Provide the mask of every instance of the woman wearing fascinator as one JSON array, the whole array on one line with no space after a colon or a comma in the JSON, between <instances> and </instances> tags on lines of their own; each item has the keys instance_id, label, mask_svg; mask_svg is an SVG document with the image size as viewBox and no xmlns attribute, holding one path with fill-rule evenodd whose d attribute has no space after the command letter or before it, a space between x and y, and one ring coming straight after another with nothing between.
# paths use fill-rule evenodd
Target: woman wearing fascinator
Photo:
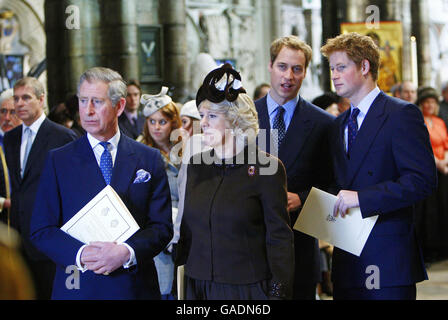
<instances>
[{"instance_id":1,"label":"woman wearing fascinator","mask_svg":"<svg viewBox=\"0 0 448 320\"><path fill-rule=\"evenodd\" d=\"M149 146L159 149L163 157L165 164L165 168L168 178L171 196L173 215L173 221L176 221L179 196L178 194L177 181L179 166L170 160L170 152L174 145L180 142L180 139L173 142L170 138L172 132L181 127L181 122L179 112L171 97L167 95L168 88L163 86L161 92L155 95L143 94L141 98L141 104L144 106L143 113L146 118L143 130L143 134L137 140ZM172 294L174 275L173 246L178 240L175 239L179 237L179 228L174 227L174 236L168 247L158 255L154 259L157 271L162 299L174 299Z\"/></svg>"},{"instance_id":2,"label":"woman wearing fascinator","mask_svg":"<svg viewBox=\"0 0 448 320\"><path fill-rule=\"evenodd\" d=\"M192 136L194 133L195 126L201 119L199 113L197 109L196 102L195 100L190 100L183 105L180 111L180 115L182 124L182 128L187 131L189 136ZM199 128L199 125L196 126ZM201 132L197 132L195 133L199 133Z\"/></svg>"},{"instance_id":3,"label":"woman wearing fascinator","mask_svg":"<svg viewBox=\"0 0 448 320\"><path fill-rule=\"evenodd\" d=\"M291 298L292 292L294 253L293 252L293 235L287 210L286 174L283 164L276 158L258 149L255 142L258 131L258 118L254 104L242 86L240 74L228 64L209 72L197 93L196 100L201 118L201 126L204 141L210 148L206 151L194 155L189 159L185 192L181 190L184 201L178 262L185 263L185 299L214 300L286 299Z\"/></svg>"}]
</instances>

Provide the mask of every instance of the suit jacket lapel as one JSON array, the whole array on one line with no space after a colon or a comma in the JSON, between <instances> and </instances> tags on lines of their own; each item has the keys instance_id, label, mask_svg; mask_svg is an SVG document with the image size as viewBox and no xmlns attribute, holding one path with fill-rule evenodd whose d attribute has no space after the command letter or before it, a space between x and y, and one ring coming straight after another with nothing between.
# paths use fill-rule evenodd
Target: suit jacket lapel
<instances>
[{"instance_id":1,"label":"suit jacket lapel","mask_svg":"<svg viewBox=\"0 0 448 320\"><path fill-rule=\"evenodd\" d=\"M347 124L347 122L351 112L351 109L349 108L341 118L340 118L342 122L339 125L338 137L338 141L337 141L339 149L343 151L342 154L346 157L344 157L347 161L348 157L346 152L345 137L345 127Z\"/></svg>"},{"instance_id":2,"label":"suit jacket lapel","mask_svg":"<svg viewBox=\"0 0 448 320\"><path fill-rule=\"evenodd\" d=\"M303 99L300 96L292 118L287 130L283 144L279 151L277 156L281 159L287 171L289 166L296 160L301 150L304 145L309 134L312 130L315 124L314 121L307 116L308 108L309 107ZM269 153L273 153L270 147L272 140L270 133L271 128L270 124L268 111L267 109L266 96L261 101L261 108L258 108L258 112L260 129L266 129L266 142L258 140L258 144L261 149ZM264 139L263 134L258 136ZM264 144L266 144L266 148L264 148Z\"/></svg>"},{"instance_id":3,"label":"suit jacket lapel","mask_svg":"<svg viewBox=\"0 0 448 320\"><path fill-rule=\"evenodd\" d=\"M132 182L137 164L137 159L135 158L135 154L126 136L122 133L120 139L112 173L111 186L119 193L125 193L128 187ZM76 148L78 165L81 165L83 169L81 174L85 175L83 180L87 183L85 187L88 190L92 190L90 198L94 196L106 186L102 173L86 135L84 135L80 140Z\"/></svg>"},{"instance_id":4,"label":"suit jacket lapel","mask_svg":"<svg viewBox=\"0 0 448 320\"><path fill-rule=\"evenodd\" d=\"M7 169L9 170L11 177L11 179L14 179L20 183L22 179L20 173L21 164L20 161L20 151L22 135L23 125L22 123L20 126L18 126L15 132L16 137L15 137L10 140L18 142L16 143L11 144L11 151L12 157L14 160L14 166Z\"/></svg>"},{"instance_id":5,"label":"suit jacket lapel","mask_svg":"<svg viewBox=\"0 0 448 320\"><path fill-rule=\"evenodd\" d=\"M350 155L347 181L347 185L351 185L352 182L371 146L384 122L387 117L385 112L385 104L384 93L381 92L376 98L372 104L358 132L355 140L352 146L352 150Z\"/></svg>"},{"instance_id":6,"label":"suit jacket lapel","mask_svg":"<svg viewBox=\"0 0 448 320\"><path fill-rule=\"evenodd\" d=\"M286 133L284 141L279 151L279 157L285 165L287 172L289 166L295 161L296 161L306 141L308 136L312 130L315 124L315 122L307 115L308 111L308 107L303 99L299 96L299 100L294 111L294 113Z\"/></svg>"},{"instance_id":7,"label":"suit jacket lapel","mask_svg":"<svg viewBox=\"0 0 448 320\"><path fill-rule=\"evenodd\" d=\"M33 142L27 161L25 165L25 171L24 169L23 179L25 179L34 161L41 158L40 153L48 151L46 147L48 143L48 135L51 134L51 130L49 129L50 125L48 118L45 118L40 127ZM19 147L19 163L20 161L20 145ZM45 159L44 155L41 159ZM20 163L18 167L20 168Z\"/></svg>"},{"instance_id":8,"label":"suit jacket lapel","mask_svg":"<svg viewBox=\"0 0 448 320\"><path fill-rule=\"evenodd\" d=\"M137 165L137 161L135 152L129 142L129 138L121 134L116 157L112 173L111 185L118 193L122 194L126 192L128 188L132 183L135 176L135 170Z\"/></svg>"},{"instance_id":9,"label":"suit jacket lapel","mask_svg":"<svg viewBox=\"0 0 448 320\"><path fill-rule=\"evenodd\" d=\"M106 186L102 173L97 162L92 148L88 140L87 135L84 135L78 140L75 148L76 152L76 157L73 158L75 162L74 167L83 169L79 173L84 177L80 180L84 182L84 186L80 189L84 190L88 190L91 192L86 192L86 197L89 201L93 197Z\"/></svg>"},{"instance_id":10,"label":"suit jacket lapel","mask_svg":"<svg viewBox=\"0 0 448 320\"><path fill-rule=\"evenodd\" d=\"M336 128L334 133L336 136L334 142L333 148L334 152L335 170L339 173L336 177L337 178L337 182L342 188L346 188L346 180L339 180L342 179L346 179L347 177L348 156L347 156L345 144L344 139L344 131L348 116L350 115L350 108L337 118L336 123Z\"/></svg>"}]
</instances>

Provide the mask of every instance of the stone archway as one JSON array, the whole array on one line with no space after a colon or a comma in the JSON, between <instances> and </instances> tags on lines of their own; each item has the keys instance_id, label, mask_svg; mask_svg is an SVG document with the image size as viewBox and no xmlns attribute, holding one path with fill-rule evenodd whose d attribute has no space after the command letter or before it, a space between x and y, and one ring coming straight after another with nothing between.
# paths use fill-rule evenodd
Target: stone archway
<instances>
[{"instance_id":1,"label":"stone archway","mask_svg":"<svg viewBox=\"0 0 448 320\"><path fill-rule=\"evenodd\" d=\"M34 67L35 67L45 59L46 55L46 38L44 24L44 0L33 1L31 5L28 1L22 0L0 0L0 10L8 10L12 12L19 25L19 32L18 34L20 43L28 49L24 57L24 76ZM44 72L39 78L46 87L46 73Z\"/></svg>"}]
</instances>

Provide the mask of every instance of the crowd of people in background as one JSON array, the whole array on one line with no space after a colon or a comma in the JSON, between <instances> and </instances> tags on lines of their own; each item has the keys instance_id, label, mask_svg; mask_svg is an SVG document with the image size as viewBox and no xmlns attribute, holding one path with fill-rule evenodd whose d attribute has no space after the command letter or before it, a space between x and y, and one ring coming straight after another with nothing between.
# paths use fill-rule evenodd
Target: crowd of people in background
<instances>
[{"instance_id":1,"label":"crowd of people in background","mask_svg":"<svg viewBox=\"0 0 448 320\"><path fill-rule=\"evenodd\" d=\"M354 108L354 96L343 92L326 92L308 102L298 94L311 57L311 48L295 37L284 37L273 42L269 67L271 82L258 85L251 96L233 80L240 76L229 64L211 70L194 99L183 104L173 101L165 87L158 93L143 92L138 81L131 79L126 82L119 75L107 70L94 69L95 74L80 79L81 92L69 96L67 100L50 108L47 119L44 112L44 90L36 79L25 78L0 95L0 155L2 160L0 186L0 215L2 224L16 228L23 240L24 269L29 268L31 274L22 276L25 282L29 277L29 294L17 293L9 298L40 298L91 298L102 282L90 277L91 286L85 296L66 296L54 287L64 274L55 269L53 261L65 262L70 252L83 271L92 270L97 277L107 276L121 267L131 270L139 260L155 252L135 241L131 243L114 268L93 259L93 254L103 249L103 245L82 247L79 251L75 244L53 229L55 223L79 204L60 195L68 191L78 192L74 186L59 186L57 181L74 177L62 171L79 170L80 176L93 173L76 162L77 151L92 148L100 168L103 151L109 150L112 163L124 166L117 157L118 144L121 134L131 139L128 148L140 156L150 156L164 172L163 176L155 177L164 189L151 190L151 204L135 188L133 196L122 191L126 204L139 211L147 210L136 203L137 199L164 212L163 220L153 216L140 218L148 232L143 240L149 237L152 222L172 229L157 234L159 251L153 257L161 299L177 299L177 267L186 264L186 298L191 299L257 299L274 298L313 299L322 295L333 296L332 268L334 248L329 244L293 230L292 225L297 217L311 187L316 185L330 192L335 178L341 172L333 172L331 136L331 123ZM403 101L418 106L427 129L437 171L438 184L436 192L415 204L415 225L424 260L427 264L448 258L448 82L439 91L430 87L418 87L409 80L393 85L390 94L394 107ZM242 129L279 129L277 155L280 169L276 175L266 178L258 176L258 162L247 168L218 164L193 167L175 160L185 158L181 151L172 152L179 143L184 146L195 133L203 134L209 148L198 147L210 157L220 159L233 158L256 142L245 136L238 136ZM340 63L358 63L351 51L339 60L340 49L326 47L330 65L335 61L333 72L339 74ZM112 86L116 81L122 84L111 106L103 103L109 97L102 85ZM35 225L30 229L32 209L50 212L43 217L33 217ZM49 241L59 240L67 251L57 252L50 247ZM207 131L210 127L223 133L219 144ZM104 94L104 101L89 101L92 92ZM220 260L218 271L203 261ZM152 147L157 153L151 154L133 143ZM129 295L119 296L125 298L138 298L142 296L130 289ZM69 167L61 162L72 154L75 158ZM366 74L375 68L373 59L364 57L369 63ZM217 214L226 216L234 225L225 226L228 221L221 220ZM132 280L126 279L117 285L132 286ZM107 147L99 144L106 136L111 143ZM95 194L95 188L83 195L84 200ZM213 272L219 272L219 282L209 277ZM107 298L109 293L103 288L99 296ZM216 203L230 211L222 212L216 208ZM85 103L99 104L92 111ZM0 266L0 280L7 269ZM49 151L64 146L53 153L46 161ZM41 173L48 181L39 184ZM0 225L0 243L5 229ZM339 259L350 259L337 252ZM27 161L28 156L32 157L33 167ZM235 110L235 114L228 114L227 109ZM130 155L126 161L137 161ZM117 125L118 132L108 127ZM231 235L238 223L237 234ZM301 109L300 118L294 109ZM262 151L254 148L257 157ZM246 230L251 236L241 236ZM225 75L227 82L219 83ZM225 176L230 183L219 179ZM188 245L179 242L182 237Z\"/></svg>"}]
</instances>

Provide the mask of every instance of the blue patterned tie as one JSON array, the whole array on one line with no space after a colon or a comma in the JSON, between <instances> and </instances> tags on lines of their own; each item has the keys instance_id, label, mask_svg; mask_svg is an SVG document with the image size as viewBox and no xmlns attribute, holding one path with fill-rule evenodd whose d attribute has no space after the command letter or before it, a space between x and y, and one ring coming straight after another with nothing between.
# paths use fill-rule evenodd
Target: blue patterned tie
<instances>
[{"instance_id":1,"label":"blue patterned tie","mask_svg":"<svg viewBox=\"0 0 448 320\"><path fill-rule=\"evenodd\" d=\"M277 129L278 135L278 146L280 147L283 141L286 134L286 130L284 121L283 117L285 110L282 106L278 106L277 109L277 113L274 119L273 124L273 129Z\"/></svg>"},{"instance_id":2,"label":"blue patterned tie","mask_svg":"<svg viewBox=\"0 0 448 320\"><path fill-rule=\"evenodd\" d=\"M107 185L109 185L111 180L112 174L112 166L113 168L112 158L111 154L108 149L109 142L100 142L104 149L100 159L100 168L102 172L104 178Z\"/></svg>"},{"instance_id":3,"label":"blue patterned tie","mask_svg":"<svg viewBox=\"0 0 448 320\"><path fill-rule=\"evenodd\" d=\"M357 117L360 111L358 108L354 108L348 120L348 134L347 145L348 143L347 150L347 154L350 155L350 151L353 144L355 140L358 130Z\"/></svg>"}]
</instances>

